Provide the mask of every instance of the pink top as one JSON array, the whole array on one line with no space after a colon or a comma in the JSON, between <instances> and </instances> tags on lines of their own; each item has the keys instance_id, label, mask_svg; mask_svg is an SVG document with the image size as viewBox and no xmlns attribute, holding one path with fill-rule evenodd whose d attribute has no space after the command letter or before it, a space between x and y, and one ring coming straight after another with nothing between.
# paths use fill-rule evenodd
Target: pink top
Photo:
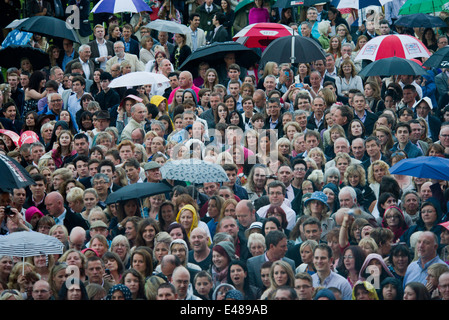
<instances>
[{"instance_id":1,"label":"pink top","mask_svg":"<svg viewBox=\"0 0 449 320\"><path fill-rule=\"evenodd\" d=\"M257 8L253 7L255 8L250 9L248 17L249 24L251 24L263 22L270 22L270 15L267 9L265 8Z\"/></svg>"}]
</instances>

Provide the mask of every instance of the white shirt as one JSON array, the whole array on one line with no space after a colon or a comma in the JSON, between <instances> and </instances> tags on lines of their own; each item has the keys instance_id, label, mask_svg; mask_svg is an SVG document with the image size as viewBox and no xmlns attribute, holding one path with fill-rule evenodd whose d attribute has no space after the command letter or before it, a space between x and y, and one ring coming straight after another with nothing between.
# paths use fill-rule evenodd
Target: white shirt
<instances>
[{"instance_id":1,"label":"white shirt","mask_svg":"<svg viewBox=\"0 0 449 320\"><path fill-rule=\"evenodd\" d=\"M106 57L108 56L108 52L105 39L104 41L103 39L103 43L98 42L98 40L96 40L99 52L99 56L102 57ZM100 68L104 70L106 70L106 61L100 63Z\"/></svg>"},{"instance_id":2,"label":"white shirt","mask_svg":"<svg viewBox=\"0 0 449 320\"><path fill-rule=\"evenodd\" d=\"M290 200L286 199L285 199L281 207L284 211L286 213L286 217L288 222L286 229L291 230L292 230L296 223L296 214L294 210L290 207ZM267 205L262 207L257 211L257 213L261 218L266 218L266 214L271 204Z\"/></svg>"}]
</instances>

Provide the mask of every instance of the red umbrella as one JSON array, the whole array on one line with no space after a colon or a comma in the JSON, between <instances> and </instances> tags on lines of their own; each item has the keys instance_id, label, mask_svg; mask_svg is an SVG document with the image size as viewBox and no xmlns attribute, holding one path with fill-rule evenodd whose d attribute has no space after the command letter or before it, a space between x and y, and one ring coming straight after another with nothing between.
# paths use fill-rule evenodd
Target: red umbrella
<instances>
[{"instance_id":1,"label":"red umbrella","mask_svg":"<svg viewBox=\"0 0 449 320\"><path fill-rule=\"evenodd\" d=\"M367 59L366 60L376 61L384 58L397 57L406 59L410 59L423 57L430 58L430 52L422 42L414 36L399 34L391 34L393 35L376 36L364 45L356 57L355 61Z\"/></svg>"},{"instance_id":2,"label":"red umbrella","mask_svg":"<svg viewBox=\"0 0 449 320\"><path fill-rule=\"evenodd\" d=\"M249 48L256 48L254 47L264 48L268 46L272 41L278 38L285 36L289 36L293 35L294 30L290 27L282 24L274 23L256 23L247 26L244 28L233 37L233 40L242 44Z\"/></svg>"}]
</instances>

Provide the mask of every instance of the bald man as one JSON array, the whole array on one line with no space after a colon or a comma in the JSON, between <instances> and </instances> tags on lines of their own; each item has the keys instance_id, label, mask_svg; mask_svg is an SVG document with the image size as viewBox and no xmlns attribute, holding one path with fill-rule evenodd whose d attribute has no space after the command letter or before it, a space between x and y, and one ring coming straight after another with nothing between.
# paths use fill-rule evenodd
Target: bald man
<instances>
[{"instance_id":1,"label":"bald man","mask_svg":"<svg viewBox=\"0 0 449 320\"><path fill-rule=\"evenodd\" d=\"M44 280L39 280L33 284L32 295L33 300L52 300L52 297L53 293L48 282Z\"/></svg>"},{"instance_id":2,"label":"bald man","mask_svg":"<svg viewBox=\"0 0 449 320\"><path fill-rule=\"evenodd\" d=\"M56 225L64 225L67 229L68 233L70 234L73 228L77 226L81 227L85 230L88 230L88 225L84 218L78 213L73 212L71 209L66 209L64 206L64 198L58 192L54 191L54 192L49 193L45 199L45 205L48 212L50 216L54 218Z\"/></svg>"},{"instance_id":3,"label":"bald man","mask_svg":"<svg viewBox=\"0 0 449 320\"><path fill-rule=\"evenodd\" d=\"M171 283L175 286L178 296L178 300L202 300L198 297L193 294L193 290L191 287L192 285L190 279L190 274L188 270L183 266L179 266L174 269L172 276Z\"/></svg>"},{"instance_id":4,"label":"bald man","mask_svg":"<svg viewBox=\"0 0 449 320\"><path fill-rule=\"evenodd\" d=\"M78 250L76 251L80 251L85 248L86 240L86 230L81 227L77 226L78 227L74 227L70 233L69 240L69 247Z\"/></svg>"},{"instance_id":5,"label":"bald man","mask_svg":"<svg viewBox=\"0 0 449 320\"><path fill-rule=\"evenodd\" d=\"M170 94L169 98L168 99L168 103L171 104L177 90L179 89L183 89L183 90L187 89L191 89L195 91L196 95L197 101L199 101L199 97L198 95L200 88L194 85L193 82L193 78L192 74L188 71L182 71L179 76L179 87L175 88Z\"/></svg>"}]
</instances>

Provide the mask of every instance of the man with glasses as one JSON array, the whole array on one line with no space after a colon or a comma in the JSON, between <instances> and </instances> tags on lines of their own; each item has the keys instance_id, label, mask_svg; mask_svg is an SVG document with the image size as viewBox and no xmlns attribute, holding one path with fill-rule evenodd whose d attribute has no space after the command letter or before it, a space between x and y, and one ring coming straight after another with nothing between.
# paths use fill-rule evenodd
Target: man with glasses
<instances>
[{"instance_id":1,"label":"man with glasses","mask_svg":"<svg viewBox=\"0 0 449 320\"><path fill-rule=\"evenodd\" d=\"M314 291L313 282L311 275L306 272L300 272L296 274L295 275L294 288L296 291L298 296L298 300L313 300L313 295Z\"/></svg>"},{"instance_id":2,"label":"man with glasses","mask_svg":"<svg viewBox=\"0 0 449 320\"><path fill-rule=\"evenodd\" d=\"M100 173L96 173L92 178L91 183L93 187L96 191L98 195L99 201L99 205L104 205L102 206L106 207L106 203L105 202L108 196L110 191L110 187L112 182L106 174Z\"/></svg>"},{"instance_id":3,"label":"man with glasses","mask_svg":"<svg viewBox=\"0 0 449 320\"><path fill-rule=\"evenodd\" d=\"M39 280L33 284L32 295L33 300L50 300L54 299L52 297L53 293L48 282L44 280Z\"/></svg>"},{"instance_id":4,"label":"man with glasses","mask_svg":"<svg viewBox=\"0 0 449 320\"><path fill-rule=\"evenodd\" d=\"M125 52L125 46L122 41L118 41L114 43L114 50L115 56L108 60L106 64L106 71L111 73L111 67L117 63L121 63L125 60L130 63L131 68L131 72L141 71L145 71L145 67L144 63L139 60L137 55Z\"/></svg>"},{"instance_id":5,"label":"man with glasses","mask_svg":"<svg viewBox=\"0 0 449 320\"><path fill-rule=\"evenodd\" d=\"M290 201L286 199L286 187L284 183L280 181L273 181L268 184L267 193L268 191L269 204L262 207L256 212L261 218L265 218L268 210L270 206L279 206L283 209L286 214L287 221L288 223L286 229L291 230L295 226L296 220L296 213L291 207Z\"/></svg>"},{"instance_id":6,"label":"man with glasses","mask_svg":"<svg viewBox=\"0 0 449 320\"><path fill-rule=\"evenodd\" d=\"M63 108L63 101L62 96L58 93L52 93L48 95L48 110L46 114L54 115L57 122L59 119L59 115Z\"/></svg>"},{"instance_id":7,"label":"man with glasses","mask_svg":"<svg viewBox=\"0 0 449 320\"><path fill-rule=\"evenodd\" d=\"M437 143L441 144L444 148L444 154L449 154L449 126L447 125L445 125L441 127L439 135L439 140Z\"/></svg>"}]
</instances>

